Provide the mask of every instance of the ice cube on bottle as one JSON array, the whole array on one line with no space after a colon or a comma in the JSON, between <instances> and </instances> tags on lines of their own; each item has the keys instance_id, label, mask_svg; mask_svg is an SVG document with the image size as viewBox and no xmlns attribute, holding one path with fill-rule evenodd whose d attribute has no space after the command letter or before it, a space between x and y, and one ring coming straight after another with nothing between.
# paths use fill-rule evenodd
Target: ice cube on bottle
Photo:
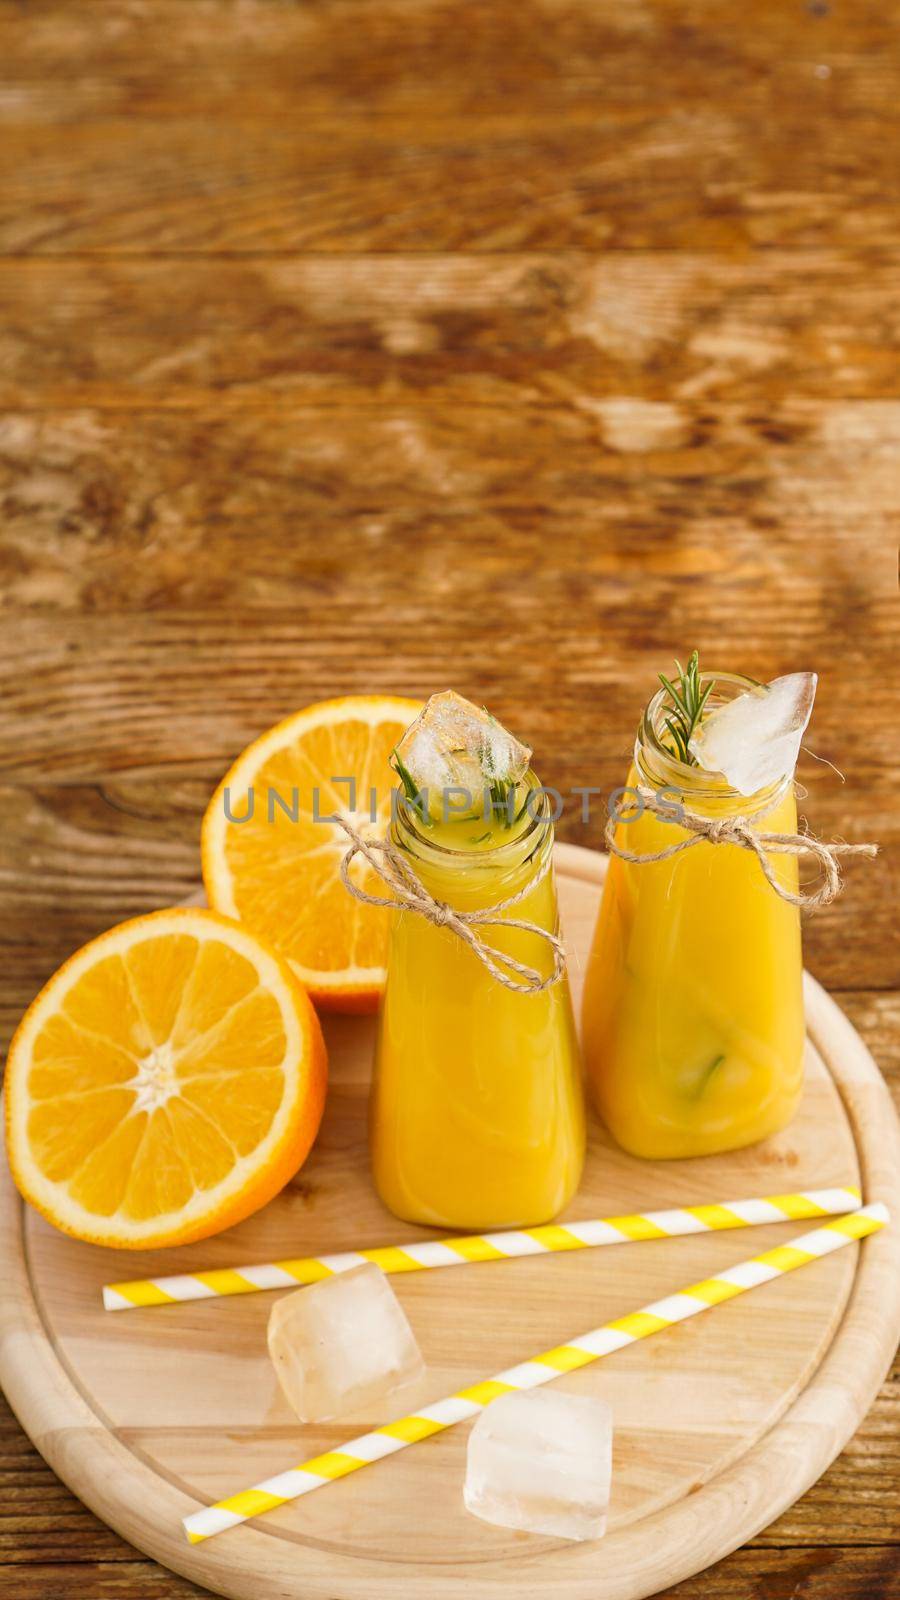
<instances>
[{"instance_id":1,"label":"ice cube on bottle","mask_svg":"<svg viewBox=\"0 0 900 1600\"><path fill-rule=\"evenodd\" d=\"M528 769L532 751L513 736L482 707L478 707L451 689L431 696L423 710L406 731L397 746L397 753L419 790L428 790L430 810L445 789L464 788L478 807L481 803L484 788L494 784L515 785L521 781Z\"/></svg>"},{"instance_id":2,"label":"ice cube on bottle","mask_svg":"<svg viewBox=\"0 0 900 1600\"><path fill-rule=\"evenodd\" d=\"M812 711L817 682L816 673L806 672L781 676L756 691L747 692L711 711L691 737L688 747L704 770L722 774L733 788L745 796L750 796L794 771L802 738Z\"/></svg>"},{"instance_id":3,"label":"ice cube on bottle","mask_svg":"<svg viewBox=\"0 0 900 1600\"><path fill-rule=\"evenodd\" d=\"M606 1401L544 1388L507 1394L490 1404L477 1418L468 1439L464 1500L466 1509L483 1520L499 1526L575 1540L599 1539L605 1531L611 1482L612 1416Z\"/></svg>"},{"instance_id":4,"label":"ice cube on bottle","mask_svg":"<svg viewBox=\"0 0 900 1600\"><path fill-rule=\"evenodd\" d=\"M365 1263L287 1294L275 1303L268 1321L268 1349L285 1398L302 1422L338 1417L370 1404L421 1374L424 1369L421 1353L406 1317L384 1273L373 1263Z\"/></svg>"}]
</instances>

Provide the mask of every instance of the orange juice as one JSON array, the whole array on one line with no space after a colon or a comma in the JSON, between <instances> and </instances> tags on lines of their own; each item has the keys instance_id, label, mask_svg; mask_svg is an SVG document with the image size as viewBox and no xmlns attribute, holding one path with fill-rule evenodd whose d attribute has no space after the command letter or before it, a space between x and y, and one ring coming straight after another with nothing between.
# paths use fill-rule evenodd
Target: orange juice
<instances>
[{"instance_id":1,"label":"orange juice","mask_svg":"<svg viewBox=\"0 0 900 1600\"><path fill-rule=\"evenodd\" d=\"M754 853L730 843L712 844L705 840L661 862L631 863L611 855L586 978L583 1017L584 1054L592 1097L611 1134L629 1152L647 1158L688 1157L737 1148L776 1132L792 1118L801 1095L804 1034L799 909L783 900L766 881ZM627 784L665 790L664 801L713 817L741 815L770 832L796 832L796 806L791 776L747 800L729 788L722 777L678 761L659 739L664 697L657 694L644 715ZM618 822L616 842L633 853L653 853L689 836L685 829L646 810L635 820ZM779 881L796 893L798 879L796 858L777 854L770 859ZM733 675L716 675L719 695L742 691L747 681Z\"/></svg>"},{"instance_id":2,"label":"orange juice","mask_svg":"<svg viewBox=\"0 0 900 1600\"><path fill-rule=\"evenodd\" d=\"M532 1225L552 1218L574 1194L582 1173L585 1133L579 1055L566 977L536 993L517 993L503 987L459 936L407 910L395 913L386 986L380 1016L370 1121L373 1172L378 1193L394 1214L412 1221L463 1229ZM552 870L536 881L554 841L545 796L538 795L534 818L524 809L510 827L480 814L423 822L403 800L397 805L391 840L433 896L461 911L484 909L534 884L508 915L556 932L558 917ZM486 943L549 975L553 965L548 944L532 932L488 926L478 932ZM521 793L536 784L530 773Z\"/></svg>"}]
</instances>

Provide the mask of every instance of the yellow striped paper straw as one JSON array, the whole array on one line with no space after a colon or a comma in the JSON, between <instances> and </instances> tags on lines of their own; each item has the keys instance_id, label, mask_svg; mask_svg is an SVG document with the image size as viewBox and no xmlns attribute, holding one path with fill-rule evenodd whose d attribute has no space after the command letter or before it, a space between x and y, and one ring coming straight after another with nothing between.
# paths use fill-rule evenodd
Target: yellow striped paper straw
<instances>
[{"instance_id":1,"label":"yellow striped paper straw","mask_svg":"<svg viewBox=\"0 0 900 1600\"><path fill-rule=\"evenodd\" d=\"M885 1205L876 1202L752 1258L461 1391L341 1446L182 1519L189 1542L196 1543L285 1503L475 1415L503 1393L536 1387L788 1272L883 1227L890 1220Z\"/></svg>"},{"instance_id":2,"label":"yellow striped paper straw","mask_svg":"<svg viewBox=\"0 0 900 1600\"><path fill-rule=\"evenodd\" d=\"M426 1241L261 1264L103 1285L103 1303L108 1311L242 1294L307 1284L371 1261L389 1274L669 1237L845 1213L861 1205L859 1188L843 1187L760 1198L741 1199L672 1210L655 1211L556 1225Z\"/></svg>"}]
</instances>

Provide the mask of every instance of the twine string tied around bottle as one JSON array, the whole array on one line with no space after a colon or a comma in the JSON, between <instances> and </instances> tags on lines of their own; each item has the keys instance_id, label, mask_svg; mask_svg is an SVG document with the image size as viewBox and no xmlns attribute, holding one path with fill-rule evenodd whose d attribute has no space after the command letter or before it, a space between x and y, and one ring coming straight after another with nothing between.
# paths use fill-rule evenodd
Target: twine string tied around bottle
<instances>
[{"instance_id":1,"label":"twine string tied around bottle","mask_svg":"<svg viewBox=\"0 0 900 1600\"><path fill-rule=\"evenodd\" d=\"M534 922L501 915L522 901L543 879L552 868L552 853L549 849L536 874L515 894L479 910L461 911L432 896L413 869L388 839L368 840L345 819L337 814L331 819L342 828L351 843L340 864L340 875L345 888L362 903L394 910L407 910L419 915L435 927L445 928L466 943L496 981L515 993L530 994L542 992L558 982L565 972L566 958L562 938ZM552 970L548 976L518 959L487 944L478 931L492 926L517 929L544 939L552 954ZM391 892L388 896L373 895L352 881L349 874L350 864L359 853Z\"/></svg>"},{"instance_id":2,"label":"twine string tied around bottle","mask_svg":"<svg viewBox=\"0 0 900 1600\"><path fill-rule=\"evenodd\" d=\"M783 833L760 830L747 816L709 818L669 801L661 802L651 788L638 784L635 790L646 809L686 830L690 835L659 851L643 852L630 851L615 840L616 818L608 818L605 837L610 851L629 863L640 864L664 861L703 842L735 845L754 853L769 884L782 899L800 908L812 909L832 903L842 887L839 857L846 855L874 856L879 852L876 844L825 843L808 832ZM811 854L820 869L821 879L817 886L795 893L777 877L770 855L802 856Z\"/></svg>"}]
</instances>

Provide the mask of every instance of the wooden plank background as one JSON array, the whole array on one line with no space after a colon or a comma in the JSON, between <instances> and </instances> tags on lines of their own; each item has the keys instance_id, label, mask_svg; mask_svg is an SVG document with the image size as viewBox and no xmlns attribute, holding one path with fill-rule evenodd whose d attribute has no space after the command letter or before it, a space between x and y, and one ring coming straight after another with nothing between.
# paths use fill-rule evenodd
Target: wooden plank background
<instances>
[{"instance_id":1,"label":"wooden plank background","mask_svg":"<svg viewBox=\"0 0 900 1600\"><path fill-rule=\"evenodd\" d=\"M896 846L898 838L896 531L900 509L900 10L874 0L453 0L0 0L0 1030L3 1046L30 997L71 949L114 921L183 896L196 882L199 815L232 754L267 724L315 697L379 689L421 695L451 684L489 703L540 751L543 780L563 787L621 782L637 712L661 664L697 645L705 660L761 676L812 666L822 675L810 746L846 776L805 757L806 812L817 831L886 845L876 865L853 865L842 900L806 924L807 964L839 997L900 1093ZM882 1600L900 1594L900 1381L896 1372L858 1435L817 1487L750 1546L670 1594L684 1600ZM137 1556L62 1489L5 1410L0 1414L0 1596L13 1600L178 1600L201 1592ZM596 846L601 830L568 813L562 836Z\"/></svg>"}]
</instances>

